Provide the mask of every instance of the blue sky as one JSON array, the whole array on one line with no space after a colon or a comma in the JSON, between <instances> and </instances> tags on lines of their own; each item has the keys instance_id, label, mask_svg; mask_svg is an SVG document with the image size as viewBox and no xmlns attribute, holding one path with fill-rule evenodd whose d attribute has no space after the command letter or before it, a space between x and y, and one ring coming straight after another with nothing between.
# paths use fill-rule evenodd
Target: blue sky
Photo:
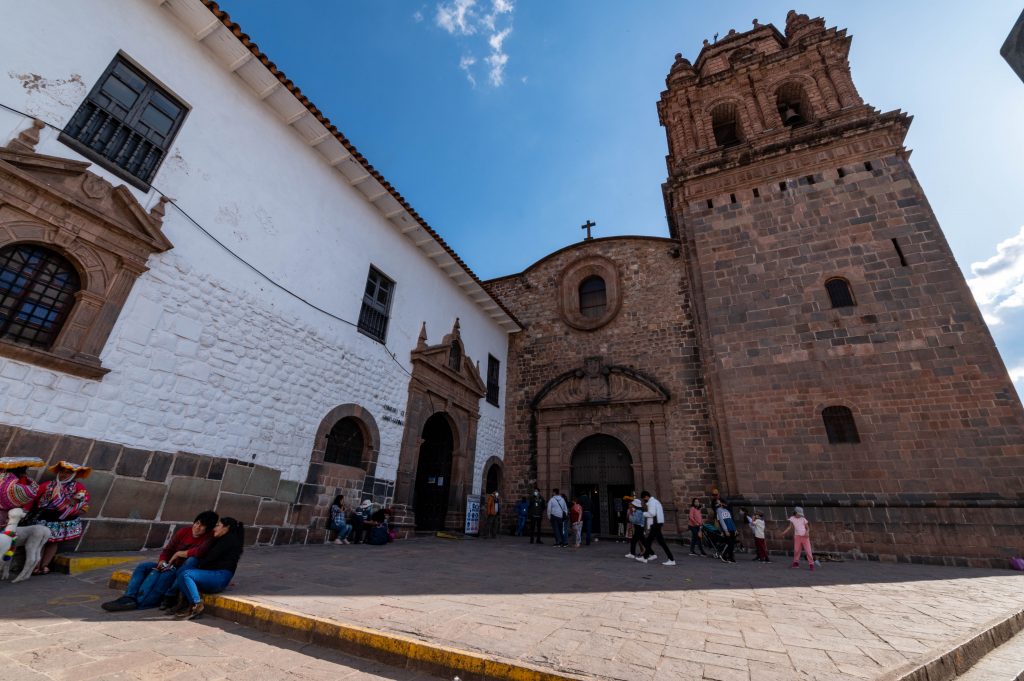
<instances>
[{"instance_id":1,"label":"blue sky","mask_svg":"<svg viewBox=\"0 0 1024 681\"><path fill-rule=\"evenodd\" d=\"M829 26L846 27L853 37L851 61L854 79L865 101L884 111L900 108L916 116L906 145L914 150L912 162L964 273L969 279L1020 393L1024 385L1024 87L997 52L1021 10L1020 0L989 0L972 3L884 2L871 0L854 3L709 2L657 0L631 3L609 0L449 0L429 2L224 0L221 5L484 279L517 272L549 252L580 239L584 220L595 219L599 236L627 234L667 235L660 185L665 179L666 140L657 120L656 104L676 51L694 60L705 37L750 29L753 18L782 27L789 8L824 18Z\"/></svg>"}]
</instances>

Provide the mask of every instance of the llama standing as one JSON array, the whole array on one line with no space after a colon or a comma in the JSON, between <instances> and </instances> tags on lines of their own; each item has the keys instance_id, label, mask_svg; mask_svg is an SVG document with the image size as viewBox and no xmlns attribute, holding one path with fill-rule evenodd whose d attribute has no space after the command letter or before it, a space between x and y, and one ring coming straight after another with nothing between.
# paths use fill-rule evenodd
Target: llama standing
<instances>
[{"instance_id":1,"label":"llama standing","mask_svg":"<svg viewBox=\"0 0 1024 681\"><path fill-rule=\"evenodd\" d=\"M3 562L0 571L0 580L6 581L9 577L13 553L16 544L25 548L25 562L21 571L11 583L15 583L27 580L41 560L43 547L50 538L51 534L49 528L44 525L17 526L26 513L21 509L17 508L8 512L8 523L0 538L0 551L3 555Z\"/></svg>"}]
</instances>

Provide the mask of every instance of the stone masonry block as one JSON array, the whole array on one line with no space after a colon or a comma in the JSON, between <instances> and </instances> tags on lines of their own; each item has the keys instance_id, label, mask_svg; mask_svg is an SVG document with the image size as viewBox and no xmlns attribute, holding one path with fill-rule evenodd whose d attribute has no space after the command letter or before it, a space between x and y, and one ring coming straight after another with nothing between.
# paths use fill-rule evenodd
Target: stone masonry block
<instances>
[{"instance_id":1,"label":"stone masonry block","mask_svg":"<svg viewBox=\"0 0 1024 681\"><path fill-rule=\"evenodd\" d=\"M250 476L243 492L256 496L269 497L273 498L277 490L281 474L279 470L258 466L253 468Z\"/></svg>"},{"instance_id":2,"label":"stone masonry block","mask_svg":"<svg viewBox=\"0 0 1024 681\"><path fill-rule=\"evenodd\" d=\"M261 525L279 526L284 524L289 504L284 502L263 500L260 504L255 523Z\"/></svg>"},{"instance_id":3,"label":"stone masonry block","mask_svg":"<svg viewBox=\"0 0 1024 681\"><path fill-rule=\"evenodd\" d=\"M197 455L184 452L180 452L175 455L175 459L172 468L172 475L179 476L195 476L200 457Z\"/></svg>"},{"instance_id":4,"label":"stone masonry block","mask_svg":"<svg viewBox=\"0 0 1024 681\"><path fill-rule=\"evenodd\" d=\"M31 456L40 457L45 461L49 462L59 440L61 436L19 429L14 435L8 446L5 456Z\"/></svg>"},{"instance_id":5,"label":"stone masonry block","mask_svg":"<svg viewBox=\"0 0 1024 681\"><path fill-rule=\"evenodd\" d=\"M171 531L176 527L172 524L154 523L151 528L145 544L145 548L150 549L159 548L163 547L171 536Z\"/></svg>"},{"instance_id":6,"label":"stone masonry block","mask_svg":"<svg viewBox=\"0 0 1024 681\"><path fill-rule=\"evenodd\" d=\"M232 517L247 525L255 524L256 515L260 505L260 498L246 495L222 492L217 502L216 511L223 517Z\"/></svg>"},{"instance_id":7,"label":"stone masonry block","mask_svg":"<svg viewBox=\"0 0 1024 681\"><path fill-rule=\"evenodd\" d=\"M160 518L165 521L184 521L191 522L198 513L205 510L213 509L216 503L221 484L217 481L182 477L172 480Z\"/></svg>"},{"instance_id":8,"label":"stone masonry block","mask_svg":"<svg viewBox=\"0 0 1024 681\"><path fill-rule=\"evenodd\" d=\"M102 517L109 518L119 518L136 520L141 519L150 520L155 519L168 488L163 483L142 481L128 478L118 478L114 482L102 511Z\"/></svg>"},{"instance_id":9,"label":"stone masonry block","mask_svg":"<svg viewBox=\"0 0 1024 681\"><path fill-rule=\"evenodd\" d=\"M99 516L115 479L115 475L108 472L94 470L90 476L84 482L90 496L89 509L84 515L94 517Z\"/></svg>"},{"instance_id":10,"label":"stone masonry block","mask_svg":"<svg viewBox=\"0 0 1024 681\"><path fill-rule=\"evenodd\" d=\"M108 442L97 441L94 445L90 453L87 464L95 470L100 470L109 471L115 468L123 448L122 445Z\"/></svg>"},{"instance_id":11,"label":"stone masonry block","mask_svg":"<svg viewBox=\"0 0 1024 681\"><path fill-rule=\"evenodd\" d=\"M285 480L280 480L275 497L276 500L291 503L295 502L299 487L299 483L297 481Z\"/></svg>"},{"instance_id":12,"label":"stone masonry block","mask_svg":"<svg viewBox=\"0 0 1024 681\"><path fill-rule=\"evenodd\" d=\"M94 440L72 436L63 436L57 444L54 457L74 463L81 464L85 463L90 450L94 444Z\"/></svg>"},{"instance_id":13,"label":"stone masonry block","mask_svg":"<svg viewBox=\"0 0 1024 681\"><path fill-rule=\"evenodd\" d=\"M221 484L221 489L226 492L237 493L244 492L253 468L234 464L227 464L225 468L223 478Z\"/></svg>"},{"instance_id":14,"label":"stone masonry block","mask_svg":"<svg viewBox=\"0 0 1024 681\"><path fill-rule=\"evenodd\" d=\"M103 551L138 550L144 547L150 532L151 523L104 520L89 520L83 537L78 546L78 551Z\"/></svg>"},{"instance_id":15,"label":"stone masonry block","mask_svg":"<svg viewBox=\"0 0 1024 681\"><path fill-rule=\"evenodd\" d=\"M146 472L146 480L160 482L165 481L172 465L174 456L171 454L163 452L154 452L151 459L149 466Z\"/></svg>"},{"instance_id":16,"label":"stone masonry block","mask_svg":"<svg viewBox=\"0 0 1024 681\"><path fill-rule=\"evenodd\" d=\"M116 470L118 475L133 477L142 477L146 467L152 455L151 451L129 448L125 448L118 463Z\"/></svg>"}]
</instances>

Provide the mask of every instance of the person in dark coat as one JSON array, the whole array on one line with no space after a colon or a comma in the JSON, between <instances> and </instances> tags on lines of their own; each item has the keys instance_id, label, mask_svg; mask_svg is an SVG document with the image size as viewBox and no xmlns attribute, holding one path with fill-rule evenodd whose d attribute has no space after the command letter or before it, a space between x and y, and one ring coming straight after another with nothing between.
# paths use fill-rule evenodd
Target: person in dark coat
<instances>
[{"instance_id":1,"label":"person in dark coat","mask_svg":"<svg viewBox=\"0 0 1024 681\"><path fill-rule=\"evenodd\" d=\"M535 488L532 495L529 500L528 513L528 522L530 541L531 544L543 544L540 535L542 522L546 509L546 503L538 488Z\"/></svg>"},{"instance_id":2,"label":"person in dark coat","mask_svg":"<svg viewBox=\"0 0 1024 681\"><path fill-rule=\"evenodd\" d=\"M205 555L197 561L197 567L193 568L186 567L180 570L175 581L175 585L181 595L180 607L174 612L175 618L195 619L201 616L204 608L200 593L218 593L224 590L231 582L244 549L244 527L242 523L233 518L225 517L218 521L213 530L214 539Z\"/></svg>"}]
</instances>

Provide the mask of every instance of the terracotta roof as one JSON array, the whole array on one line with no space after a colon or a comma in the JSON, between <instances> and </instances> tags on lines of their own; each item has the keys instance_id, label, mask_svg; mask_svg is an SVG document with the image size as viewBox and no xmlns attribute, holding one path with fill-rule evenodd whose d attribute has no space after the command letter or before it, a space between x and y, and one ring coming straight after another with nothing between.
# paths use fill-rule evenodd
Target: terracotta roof
<instances>
[{"instance_id":1,"label":"terracotta roof","mask_svg":"<svg viewBox=\"0 0 1024 681\"><path fill-rule=\"evenodd\" d=\"M483 286L483 282L476 274L429 224L412 207L407 201L368 161L322 112L301 91L259 48L241 28L214 0L200 0L232 33L295 97L345 148L367 171L373 178L379 182L402 207L453 259L498 306L506 315L522 329L522 325L500 300L496 298Z\"/></svg>"}]
</instances>

